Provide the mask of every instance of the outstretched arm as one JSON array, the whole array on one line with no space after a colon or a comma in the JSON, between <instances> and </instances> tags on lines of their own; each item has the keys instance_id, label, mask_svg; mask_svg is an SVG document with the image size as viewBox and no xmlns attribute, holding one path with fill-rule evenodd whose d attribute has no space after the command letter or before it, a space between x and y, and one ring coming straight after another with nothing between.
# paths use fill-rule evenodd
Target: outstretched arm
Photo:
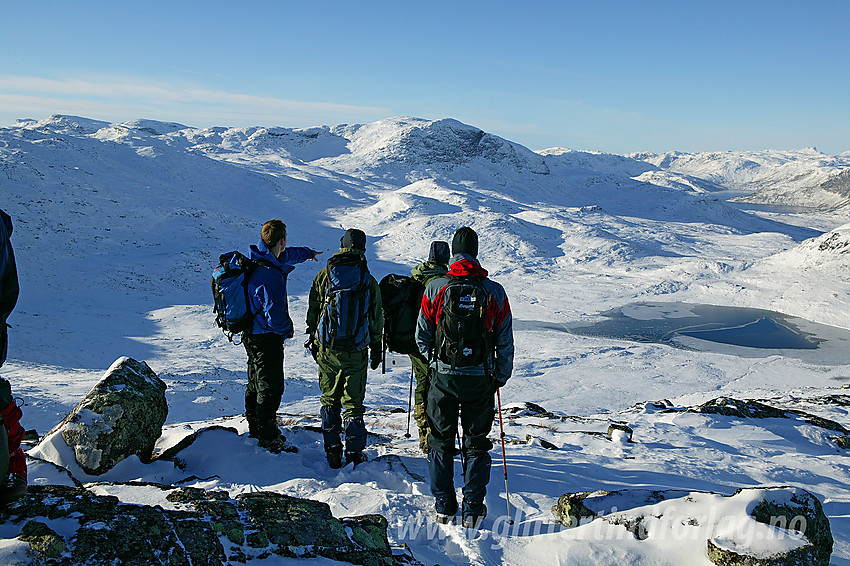
<instances>
[{"instance_id":1,"label":"outstretched arm","mask_svg":"<svg viewBox=\"0 0 850 566\"><path fill-rule=\"evenodd\" d=\"M307 247L287 247L279 260L285 265L294 265L309 260L318 261L318 255L322 253L321 251L317 251Z\"/></svg>"}]
</instances>

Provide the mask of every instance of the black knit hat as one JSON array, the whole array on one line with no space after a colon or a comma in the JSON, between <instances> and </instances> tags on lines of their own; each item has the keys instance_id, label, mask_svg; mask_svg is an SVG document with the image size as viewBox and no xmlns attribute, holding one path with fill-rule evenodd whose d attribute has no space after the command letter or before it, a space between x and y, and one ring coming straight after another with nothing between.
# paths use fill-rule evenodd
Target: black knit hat
<instances>
[{"instance_id":1,"label":"black knit hat","mask_svg":"<svg viewBox=\"0 0 850 566\"><path fill-rule=\"evenodd\" d=\"M455 234L452 241L452 254L455 255L460 253L464 253L477 258L478 248L478 237L476 232L470 227L461 227Z\"/></svg>"},{"instance_id":2,"label":"black knit hat","mask_svg":"<svg viewBox=\"0 0 850 566\"><path fill-rule=\"evenodd\" d=\"M428 260L440 264L448 264L450 259L450 251L448 242L442 241L435 241L431 243Z\"/></svg>"},{"instance_id":3,"label":"black knit hat","mask_svg":"<svg viewBox=\"0 0 850 566\"><path fill-rule=\"evenodd\" d=\"M348 229L341 239L341 247L346 248L355 248L364 251L366 250L366 237L364 232L358 229Z\"/></svg>"}]
</instances>

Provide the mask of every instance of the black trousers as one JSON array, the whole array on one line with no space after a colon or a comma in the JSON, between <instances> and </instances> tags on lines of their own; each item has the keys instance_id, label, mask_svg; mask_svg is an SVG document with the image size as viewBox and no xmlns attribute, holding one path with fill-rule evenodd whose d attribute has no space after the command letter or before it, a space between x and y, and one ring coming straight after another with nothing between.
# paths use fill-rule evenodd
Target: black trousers
<instances>
[{"instance_id":1,"label":"black trousers","mask_svg":"<svg viewBox=\"0 0 850 566\"><path fill-rule=\"evenodd\" d=\"M271 333L253 335L245 334L242 340L248 357L247 368L248 381L245 398L246 416L249 426L249 432L261 439L274 439L281 434L277 426L276 416L284 389L284 351L283 338L279 335Z\"/></svg>"},{"instance_id":2,"label":"black trousers","mask_svg":"<svg viewBox=\"0 0 850 566\"><path fill-rule=\"evenodd\" d=\"M489 451L494 445L487 437L492 427L495 415L493 382L486 376L449 376L434 372L431 379L426 406L426 413L431 429L428 439L430 449L429 466L432 493L436 499L437 512L452 514L457 507L453 477L453 468L458 417L463 431L464 473L463 502L463 516L483 514L483 503L490 476L491 458Z\"/></svg>"}]
</instances>

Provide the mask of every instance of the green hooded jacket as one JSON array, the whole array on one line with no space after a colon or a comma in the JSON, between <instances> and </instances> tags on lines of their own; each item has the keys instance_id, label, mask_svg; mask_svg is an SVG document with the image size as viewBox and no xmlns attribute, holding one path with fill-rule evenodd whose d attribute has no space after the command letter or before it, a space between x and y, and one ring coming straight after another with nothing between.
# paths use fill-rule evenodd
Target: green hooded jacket
<instances>
[{"instance_id":1,"label":"green hooded jacket","mask_svg":"<svg viewBox=\"0 0 850 566\"><path fill-rule=\"evenodd\" d=\"M425 261L412 269L411 274L412 278L422 284L423 288L427 285L430 280L439 277L445 276L449 270L447 265L432 261Z\"/></svg>"}]
</instances>

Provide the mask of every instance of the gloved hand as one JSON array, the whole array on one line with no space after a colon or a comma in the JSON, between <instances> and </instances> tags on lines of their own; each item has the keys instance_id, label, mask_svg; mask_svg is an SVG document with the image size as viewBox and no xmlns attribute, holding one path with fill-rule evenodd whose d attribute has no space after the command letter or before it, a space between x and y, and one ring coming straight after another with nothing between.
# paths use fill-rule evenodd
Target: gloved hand
<instances>
[{"instance_id":1,"label":"gloved hand","mask_svg":"<svg viewBox=\"0 0 850 566\"><path fill-rule=\"evenodd\" d=\"M370 352L370 366L372 370L376 369L381 365L382 357L382 346L381 341L370 344L369 348Z\"/></svg>"},{"instance_id":2,"label":"gloved hand","mask_svg":"<svg viewBox=\"0 0 850 566\"><path fill-rule=\"evenodd\" d=\"M317 362L318 350L318 345L311 335L304 344L304 347L309 350L315 362Z\"/></svg>"},{"instance_id":3,"label":"gloved hand","mask_svg":"<svg viewBox=\"0 0 850 566\"><path fill-rule=\"evenodd\" d=\"M502 381L495 377L494 376L492 383L494 391L494 392L499 389L505 386L506 385L506 381Z\"/></svg>"}]
</instances>

